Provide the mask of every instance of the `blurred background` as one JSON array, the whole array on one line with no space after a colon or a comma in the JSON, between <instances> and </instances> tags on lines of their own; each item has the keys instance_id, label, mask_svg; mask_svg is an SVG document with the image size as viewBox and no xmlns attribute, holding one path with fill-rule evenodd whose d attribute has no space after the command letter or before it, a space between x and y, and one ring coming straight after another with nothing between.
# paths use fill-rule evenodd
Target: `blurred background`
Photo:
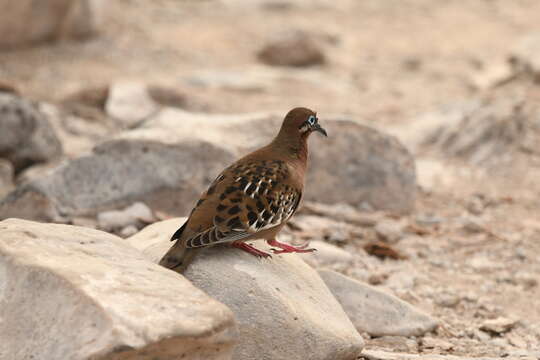
<instances>
[{"instance_id":1,"label":"blurred background","mask_svg":"<svg viewBox=\"0 0 540 360\"><path fill-rule=\"evenodd\" d=\"M314 190L289 236L331 243L358 257L330 261L335 269L376 286L387 287L400 297L443 320L440 330L426 337L366 337L368 348L397 349L407 352L434 352L482 356L519 356L540 347L540 290L538 285L540 241L540 2L533 0L339 0L190 0L62 0L30 1L0 0L0 200L0 218L18 217L96 227L128 238L147 224L174 215L186 215L198 195L226 163L271 137L285 112L302 105L316 110L322 123L330 122L331 147L318 139L312 143L313 169L308 182ZM343 178L354 178L340 188ZM360 216L364 221L347 221Z\"/></svg>"}]
</instances>

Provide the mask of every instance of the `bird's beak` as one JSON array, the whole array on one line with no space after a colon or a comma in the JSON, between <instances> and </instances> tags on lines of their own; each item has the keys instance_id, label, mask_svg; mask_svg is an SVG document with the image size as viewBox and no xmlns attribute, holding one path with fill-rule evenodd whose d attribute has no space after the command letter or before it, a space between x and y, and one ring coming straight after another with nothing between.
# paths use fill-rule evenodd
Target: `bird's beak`
<instances>
[{"instance_id":1,"label":"bird's beak","mask_svg":"<svg viewBox=\"0 0 540 360\"><path fill-rule=\"evenodd\" d=\"M316 131L319 132L326 137L328 136L328 135L325 129L323 128L318 124L317 124L312 127L312 131Z\"/></svg>"}]
</instances>

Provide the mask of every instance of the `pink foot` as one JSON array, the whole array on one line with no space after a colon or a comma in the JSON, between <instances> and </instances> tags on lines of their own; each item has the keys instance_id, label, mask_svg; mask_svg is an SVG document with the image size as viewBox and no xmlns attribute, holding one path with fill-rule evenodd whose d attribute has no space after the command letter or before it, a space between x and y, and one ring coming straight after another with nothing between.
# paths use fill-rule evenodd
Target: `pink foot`
<instances>
[{"instance_id":1,"label":"pink foot","mask_svg":"<svg viewBox=\"0 0 540 360\"><path fill-rule=\"evenodd\" d=\"M278 247L278 248L282 250L272 249L270 250L272 250L274 254L289 253L306 253L315 251L317 250L313 248L307 249L305 248L309 245L307 243L298 247L293 246L283 243L280 242L275 239L271 239L273 240L267 240L267 243L272 246Z\"/></svg>"},{"instance_id":2,"label":"pink foot","mask_svg":"<svg viewBox=\"0 0 540 360\"><path fill-rule=\"evenodd\" d=\"M271 257L271 254L265 252L255 248L247 243L242 241L236 241L231 244L232 247L235 247L245 251L259 258L266 258Z\"/></svg>"}]
</instances>

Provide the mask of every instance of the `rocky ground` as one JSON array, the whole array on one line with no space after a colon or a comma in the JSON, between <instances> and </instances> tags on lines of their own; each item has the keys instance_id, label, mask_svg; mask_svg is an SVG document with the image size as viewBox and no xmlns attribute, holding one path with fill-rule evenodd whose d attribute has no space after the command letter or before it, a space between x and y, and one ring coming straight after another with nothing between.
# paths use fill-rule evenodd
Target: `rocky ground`
<instances>
[{"instance_id":1,"label":"rocky ground","mask_svg":"<svg viewBox=\"0 0 540 360\"><path fill-rule=\"evenodd\" d=\"M312 241L320 252L303 258L317 269L365 341L364 359L432 359L435 353L443 356L540 359L540 216L540 52L539 3L534 1L343 1L261 0L248 3L232 0L215 1L127 0L108 3L100 17L100 33L84 41L60 38L57 42L21 46L0 52L0 117L0 218L17 217L96 228L118 235L145 252L147 237L140 230L157 221L186 215L194 199L225 163L268 140L284 112L298 104L316 109L322 122L328 121L331 137L327 143L314 138L307 201L283 234L290 242ZM338 289L358 295L377 288L398 296L380 314L406 308L397 298L413 306L402 311L412 318L394 320L395 329L363 316ZM213 320L206 324L222 338L201 341L202 346L230 348L233 336L229 330L232 317L225 306L218 315L202 307L196 311ZM199 282L195 273L187 278L234 311L239 305L213 287ZM317 329L322 320L312 316L311 306L334 304L327 296L307 307L304 326ZM328 268L372 286L367 290L357 283L346 283ZM320 286L308 270L302 270L307 282ZM283 267L298 268L294 260L280 259ZM157 258L162 248L149 248L146 255ZM164 305L177 314L173 299L167 298ZM272 265L247 262L246 269ZM164 327L174 326L165 319L155 320ZM215 301L198 293L200 303ZM339 340L354 338L345 329ZM134 342L126 335L118 344ZM146 275L133 270L133 278ZM148 333L150 340L162 334ZM83 236L99 238L94 232ZM280 296L264 293L260 297Z\"/></svg>"}]
</instances>

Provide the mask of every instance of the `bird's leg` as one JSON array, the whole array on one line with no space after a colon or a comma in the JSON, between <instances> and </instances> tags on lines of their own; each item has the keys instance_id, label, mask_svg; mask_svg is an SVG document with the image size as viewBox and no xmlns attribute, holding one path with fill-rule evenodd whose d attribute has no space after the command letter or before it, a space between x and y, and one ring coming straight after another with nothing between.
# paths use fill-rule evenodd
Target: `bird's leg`
<instances>
[{"instance_id":1,"label":"bird's leg","mask_svg":"<svg viewBox=\"0 0 540 360\"><path fill-rule=\"evenodd\" d=\"M235 247L245 251L259 258L266 258L271 257L271 254L267 253L256 248L243 241L234 241L230 246Z\"/></svg>"},{"instance_id":2,"label":"bird's leg","mask_svg":"<svg viewBox=\"0 0 540 360\"><path fill-rule=\"evenodd\" d=\"M275 246L282 250L270 249L272 250L274 254L289 253L306 253L316 251L316 249L312 248L306 249L307 245L309 244L305 244L301 246L297 247L283 243L279 242L274 238L266 241L271 246Z\"/></svg>"}]
</instances>

